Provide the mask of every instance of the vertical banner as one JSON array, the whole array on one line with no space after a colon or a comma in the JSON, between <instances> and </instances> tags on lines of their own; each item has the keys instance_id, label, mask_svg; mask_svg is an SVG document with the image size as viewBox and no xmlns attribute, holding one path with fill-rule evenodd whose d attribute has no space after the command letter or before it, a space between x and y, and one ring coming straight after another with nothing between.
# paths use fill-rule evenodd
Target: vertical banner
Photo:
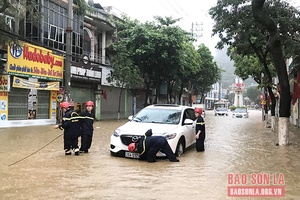
<instances>
[{"instance_id":1,"label":"vertical banner","mask_svg":"<svg viewBox=\"0 0 300 200\"><path fill-rule=\"evenodd\" d=\"M10 90L10 75L1 75L0 73L0 92L9 92Z\"/></svg>"},{"instance_id":2,"label":"vertical banner","mask_svg":"<svg viewBox=\"0 0 300 200\"><path fill-rule=\"evenodd\" d=\"M56 119L56 115L57 103L56 105L57 101L57 91L51 91L50 95L51 95L50 101L50 105L49 108L50 106L49 110L50 108L49 112L50 114L49 118L52 119Z\"/></svg>"},{"instance_id":3,"label":"vertical banner","mask_svg":"<svg viewBox=\"0 0 300 200\"><path fill-rule=\"evenodd\" d=\"M0 121L2 121L7 120L8 116L8 92L4 92L0 91Z\"/></svg>"}]
</instances>

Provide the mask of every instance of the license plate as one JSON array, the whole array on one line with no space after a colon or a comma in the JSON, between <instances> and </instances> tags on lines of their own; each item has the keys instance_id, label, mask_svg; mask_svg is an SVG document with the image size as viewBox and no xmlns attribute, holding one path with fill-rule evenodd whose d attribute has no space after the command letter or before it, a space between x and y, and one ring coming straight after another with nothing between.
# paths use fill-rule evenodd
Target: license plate
<instances>
[{"instance_id":1,"label":"license plate","mask_svg":"<svg viewBox=\"0 0 300 200\"><path fill-rule=\"evenodd\" d=\"M139 153L125 152L125 157L132 158L139 158L140 153L139 155Z\"/></svg>"}]
</instances>

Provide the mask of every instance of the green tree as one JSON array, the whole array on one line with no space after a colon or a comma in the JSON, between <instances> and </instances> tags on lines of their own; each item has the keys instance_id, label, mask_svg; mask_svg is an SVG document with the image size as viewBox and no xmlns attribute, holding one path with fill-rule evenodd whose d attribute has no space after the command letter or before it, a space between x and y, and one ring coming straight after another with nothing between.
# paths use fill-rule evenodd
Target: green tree
<instances>
[{"instance_id":1,"label":"green tree","mask_svg":"<svg viewBox=\"0 0 300 200\"><path fill-rule=\"evenodd\" d=\"M251 101L255 103L256 104L260 104L260 102L261 98L260 100L261 91L256 87L258 86L251 86L253 87L249 87L247 90L247 95Z\"/></svg>"},{"instance_id":2,"label":"green tree","mask_svg":"<svg viewBox=\"0 0 300 200\"><path fill-rule=\"evenodd\" d=\"M132 62L130 53L126 50L127 46L122 43L116 42L114 46L113 45L113 50L115 53L114 60L113 58L112 63L114 67L112 73L107 78L108 82L112 84L113 86L117 86L121 88L119 95L118 108L118 119L120 119L121 95L122 97L123 89L125 88L130 89L134 89L136 85L137 85L143 81L143 80L140 74L139 68Z\"/></svg>"},{"instance_id":3,"label":"green tree","mask_svg":"<svg viewBox=\"0 0 300 200\"><path fill-rule=\"evenodd\" d=\"M200 60L200 56L191 42L186 42L182 44L182 52L180 55L180 65L179 69L175 75L174 84L174 94L177 94L178 98L178 100L180 100L184 90L184 88L188 88L189 91L193 90L192 89L192 85L191 78L195 76L196 72L201 69L200 68L199 62Z\"/></svg>"},{"instance_id":4,"label":"green tree","mask_svg":"<svg viewBox=\"0 0 300 200\"><path fill-rule=\"evenodd\" d=\"M291 7L285 2L277 0L265 2L259 1L252 1L252 7L250 0L238 1L240 0L224 0L218 2L217 6L213 7L210 11L210 13L217 23L214 27L214 34L218 33L220 40L217 47L221 48L226 44L232 46L235 50L237 54L246 55L256 55L263 66L264 74L270 81L272 78L269 67L269 60L272 60L275 67L281 88L280 110L279 115L284 118L288 118L290 114L290 98L286 68L283 67L284 58L283 55L288 58L294 54L297 46L298 45L295 39L299 34L299 13L295 8ZM277 57L275 60L274 54L277 49L275 45L282 44L284 54L282 55L278 52L276 52ZM272 91L269 91L273 103L275 99L274 94L272 97ZM270 18L276 22L271 26ZM265 3L263 12L256 12L258 11L262 11L262 5ZM262 19L262 13L265 18L266 19ZM253 18L253 12L256 20ZM276 30L274 25L274 24L276 24ZM273 41L268 39L275 39ZM269 23L263 23L267 21Z\"/></svg>"},{"instance_id":5,"label":"green tree","mask_svg":"<svg viewBox=\"0 0 300 200\"><path fill-rule=\"evenodd\" d=\"M266 6L267 8L271 5L267 5L264 7L265 0L252 0L252 9L255 20L263 26L262 30L266 28L269 33L269 37L267 41L267 46L270 52L278 77L281 90L280 92L281 98L280 97L279 120L279 145L288 145L289 141L288 132L288 125L290 114L291 97L290 92L290 87L288 78L283 50L282 44L281 40L284 38L280 38L280 31L277 26L279 25L274 21L273 16L270 17L265 11L264 9ZM293 30L290 26L286 31L287 31L291 34Z\"/></svg>"},{"instance_id":6,"label":"green tree","mask_svg":"<svg viewBox=\"0 0 300 200\"><path fill-rule=\"evenodd\" d=\"M260 63L260 59L255 55L257 54L251 55L252 54L246 55L237 54L234 50L234 48L229 48L228 53L231 59L234 60L235 72L235 74L242 78L244 80L245 80L250 76L259 84L258 88L264 88L265 93L269 92L269 94L273 103L271 105L271 116L275 116L276 99L272 91L274 87L272 81L272 77L276 77L276 72L270 60L266 57L262 59ZM267 104L264 108L266 113L268 113L269 103L267 100ZM266 76L261 76L262 74L266 74Z\"/></svg>"},{"instance_id":7,"label":"green tree","mask_svg":"<svg viewBox=\"0 0 300 200\"><path fill-rule=\"evenodd\" d=\"M117 22L117 41L112 44L112 49L114 49L117 54L125 49L119 47L124 46L129 56L128 58L132 61L133 66L137 66L140 72L140 76L144 79L143 84L137 85L146 87L146 93L145 104L147 104L148 96L150 88L156 88L158 95L161 83L167 83L169 91L173 91L170 89L174 87L174 81L176 76L181 70L181 58L182 50L184 47L184 43L188 42L189 38L187 33L179 27L174 25L179 20L174 20L171 18L166 18L156 17L154 22L147 22L143 24L136 20L132 20L129 18L125 17L122 21ZM169 99L171 96L169 93ZM155 102L157 102L157 98Z\"/></svg>"},{"instance_id":8,"label":"green tree","mask_svg":"<svg viewBox=\"0 0 300 200\"><path fill-rule=\"evenodd\" d=\"M199 62L199 70L196 71L195 76L193 83L197 95L200 95L200 102L202 103L204 99L206 94L211 90L213 84L217 83L221 78L221 74L222 70L219 68L214 60L208 47L203 44L200 44L198 50L197 48L197 53L198 53L200 57Z\"/></svg>"},{"instance_id":9,"label":"green tree","mask_svg":"<svg viewBox=\"0 0 300 200\"><path fill-rule=\"evenodd\" d=\"M191 93L192 89L203 96L209 91L211 86L220 79L221 71L213 60L211 53L205 45L200 45L198 50L192 45L191 34L176 26L177 19L156 17L153 22L140 23L138 20L133 20L124 16L123 20L116 22L118 30L116 34L117 41L112 44L109 48L114 54L113 63L113 74L118 74L121 76L110 76L111 80L119 80L125 85L130 85L134 88L133 84L126 83L137 76L143 80L142 83L137 84L135 89L146 89L144 105L148 103L148 96L150 89L155 88L157 94L154 103L158 103L157 98L160 93L160 87L163 83L167 85L167 103L175 103L175 99L180 100L185 88ZM127 66L135 69L137 74L129 73L127 79L122 79L123 72L115 72L122 71L122 64L129 63ZM119 66L115 67L116 62ZM123 60L126 56L126 62ZM136 76L131 78L129 76Z\"/></svg>"}]
</instances>

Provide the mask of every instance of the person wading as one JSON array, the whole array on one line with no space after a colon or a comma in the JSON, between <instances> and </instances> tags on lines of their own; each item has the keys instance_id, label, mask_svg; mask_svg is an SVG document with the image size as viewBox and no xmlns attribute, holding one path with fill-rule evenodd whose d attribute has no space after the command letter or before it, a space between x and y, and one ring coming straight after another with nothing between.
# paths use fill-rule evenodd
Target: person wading
<instances>
[{"instance_id":1,"label":"person wading","mask_svg":"<svg viewBox=\"0 0 300 200\"><path fill-rule=\"evenodd\" d=\"M91 146L93 134L94 127L93 129L94 118L94 114L92 111L94 107L94 103L91 101L87 101L85 105L86 106L86 110L80 114L81 122L81 143L80 152L87 153L88 153L89 149Z\"/></svg>"},{"instance_id":2,"label":"person wading","mask_svg":"<svg viewBox=\"0 0 300 200\"><path fill-rule=\"evenodd\" d=\"M196 122L196 133L195 137L196 141L196 151L199 152L203 152L205 149L204 150L205 133L205 124L204 120L202 116L202 109L200 108L195 108L195 115L197 119Z\"/></svg>"},{"instance_id":3,"label":"person wading","mask_svg":"<svg viewBox=\"0 0 300 200\"><path fill-rule=\"evenodd\" d=\"M79 155L78 138L80 135L80 118L78 114L70 108L70 104L67 102L63 102L59 104L64 114L63 117L62 124L54 125L54 127L52 128L64 130L64 145L65 155L70 155L72 154L71 150L73 150L75 154L75 155Z\"/></svg>"}]
</instances>

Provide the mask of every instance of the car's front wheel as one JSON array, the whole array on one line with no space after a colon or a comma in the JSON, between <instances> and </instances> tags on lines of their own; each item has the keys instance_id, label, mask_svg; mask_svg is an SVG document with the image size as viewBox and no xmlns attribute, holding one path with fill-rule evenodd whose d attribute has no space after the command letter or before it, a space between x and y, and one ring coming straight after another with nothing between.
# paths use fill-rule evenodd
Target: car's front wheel
<instances>
[{"instance_id":1,"label":"car's front wheel","mask_svg":"<svg viewBox=\"0 0 300 200\"><path fill-rule=\"evenodd\" d=\"M176 149L175 155L177 156L181 156L184 152L185 149L184 140L182 137L178 142Z\"/></svg>"}]
</instances>

